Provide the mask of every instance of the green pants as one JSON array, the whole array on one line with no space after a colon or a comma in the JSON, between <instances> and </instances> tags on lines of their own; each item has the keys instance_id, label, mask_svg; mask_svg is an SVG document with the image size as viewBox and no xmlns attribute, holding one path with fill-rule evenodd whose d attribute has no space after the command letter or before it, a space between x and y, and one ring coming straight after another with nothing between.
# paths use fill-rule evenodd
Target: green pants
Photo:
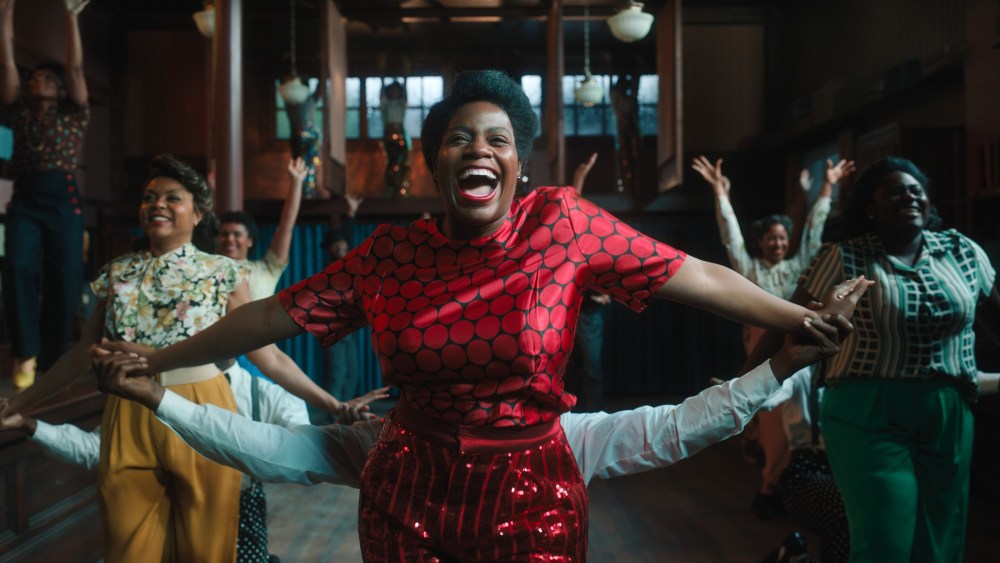
<instances>
[{"instance_id":1,"label":"green pants","mask_svg":"<svg viewBox=\"0 0 1000 563\"><path fill-rule=\"evenodd\" d=\"M831 467L845 503L849 525L852 562L961 562L963 556L968 500L969 474L973 441L973 415L956 382L944 379L920 380L873 380L845 380L826 392L822 405L821 421Z\"/></svg>"}]
</instances>

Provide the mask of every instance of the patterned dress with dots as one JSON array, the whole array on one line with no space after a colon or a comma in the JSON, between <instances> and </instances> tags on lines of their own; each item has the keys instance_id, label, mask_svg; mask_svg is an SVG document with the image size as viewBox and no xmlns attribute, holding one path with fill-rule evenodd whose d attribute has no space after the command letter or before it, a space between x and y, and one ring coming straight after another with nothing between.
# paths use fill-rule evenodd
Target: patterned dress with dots
<instances>
[{"instance_id":1,"label":"patterned dress with dots","mask_svg":"<svg viewBox=\"0 0 1000 563\"><path fill-rule=\"evenodd\" d=\"M575 405L576 398L564 390L563 371L570 355L581 299L588 289L606 293L638 312L683 263L686 254L641 234L577 194L573 188L541 188L513 202L507 221L494 234L474 240L451 240L442 233L436 219L420 220L407 227L382 225L365 242L321 272L278 294L291 319L328 345L365 324L372 327L372 341L385 382L401 389L401 404L429 420L464 427L522 428L552 422ZM361 505L362 548L368 561L439 552L464 560L489 560L525 552L545 553L557 560L579 560L586 552L586 493L574 463L531 464L517 454L464 457L460 450L443 469L434 462L449 454L428 446L414 453L413 444L394 434L389 445L383 435L367 460ZM518 471L558 484L553 487L505 487L503 482ZM542 449L547 458L573 461L563 437ZM489 519L467 507L489 498ZM571 505L548 511L538 508L568 498L575 499ZM523 514L525 489L540 500ZM382 523L388 521L403 521L396 535ZM416 528L422 533L402 538ZM379 540L366 540L367 531Z\"/></svg>"}]
</instances>

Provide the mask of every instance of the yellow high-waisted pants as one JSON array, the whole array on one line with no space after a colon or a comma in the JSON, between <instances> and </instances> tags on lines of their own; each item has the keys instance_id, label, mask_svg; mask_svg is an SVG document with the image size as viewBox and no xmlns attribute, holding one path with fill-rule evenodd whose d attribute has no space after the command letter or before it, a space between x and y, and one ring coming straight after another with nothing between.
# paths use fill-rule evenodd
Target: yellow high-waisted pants
<instances>
[{"instance_id":1,"label":"yellow high-waisted pants","mask_svg":"<svg viewBox=\"0 0 1000 563\"><path fill-rule=\"evenodd\" d=\"M202 562L211 563L235 561L238 525L240 472L207 460L189 447L148 409L136 403L109 395L102 420L101 453L98 474L99 491L106 538L106 560L110 563L157 562ZM197 383L171 386L169 390L197 404L209 403L234 411L236 407L231 389L222 374L215 378Z\"/></svg>"}]
</instances>

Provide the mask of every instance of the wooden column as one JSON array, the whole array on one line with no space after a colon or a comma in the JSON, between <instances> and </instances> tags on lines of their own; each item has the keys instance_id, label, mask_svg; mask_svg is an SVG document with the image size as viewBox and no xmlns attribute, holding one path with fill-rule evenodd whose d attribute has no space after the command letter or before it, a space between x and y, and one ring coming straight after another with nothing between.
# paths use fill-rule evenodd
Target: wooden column
<instances>
[{"instance_id":1,"label":"wooden column","mask_svg":"<svg viewBox=\"0 0 1000 563\"><path fill-rule=\"evenodd\" d=\"M662 192L682 184L684 169L683 154L682 85L681 0L667 0L656 17L656 38L657 70L659 78L658 132L657 161L659 176L658 189Z\"/></svg>"},{"instance_id":2,"label":"wooden column","mask_svg":"<svg viewBox=\"0 0 1000 563\"><path fill-rule=\"evenodd\" d=\"M547 48L547 67L545 79L545 102L543 114L544 120L543 126L546 137L546 142L549 165L549 184L560 186L566 184L564 117L562 82L564 73L563 0L552 0L548 19Z\"/></svg>"},{"instance_id":3,"label":"wooden column","mask_svg":"<svg viewBox=\"0 0 1000 563\"><path fill-rule=\"evenodd\" d=\"M329 78L329 88L326 92L327 123L324 129L325 158L323 164L326 169L323 173L325 189L335 194L342 195L347 193L346 178L346 92L347 66L347 38L346 21L332 0L326 0L322 5L324 27L321 40L323 61L321 75L321 87L326 84L325 79Z\"/></svg>"},{"instance_id":4,"label":"wooden column","mask_svg":"<svg viewBox=\"0 0 1000 563\"><path fill-rule=\"evenodd\" d=\"M214 145L217 212L221 212L243 209L244 164L243 159L242 26L242 0L215 0L216 34L214 42L216 63L214 71Z\"/></svg>"}]
</instances>

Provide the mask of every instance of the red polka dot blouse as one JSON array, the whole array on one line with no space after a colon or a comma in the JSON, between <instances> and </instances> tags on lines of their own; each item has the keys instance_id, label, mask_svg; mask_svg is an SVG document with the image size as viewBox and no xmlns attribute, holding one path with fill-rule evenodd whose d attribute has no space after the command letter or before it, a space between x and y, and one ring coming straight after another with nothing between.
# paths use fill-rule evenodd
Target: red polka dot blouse
<instances>
[{"instance_id":1,"label":"red polka dot blouse","mask_svg":"<svg viewBox=\"0 0 1000 563\"><path fill-rule=\"evenodd\" d=\"M639 233L568 188L541 188L513 202L508 220L492 236L471 240L450 240L439 229L437 219L420 220L407 227L382 224L366 241L324 270L279 293L279 298L293 320L328 346L347 334L369 323L385 383L399 386L403 399L427 414L455 424L504 426L529 425L554 419L574 406L576 398L564 390L563 372L572 348L578 312L585 290L603 291L638 312L645 308L651 295L671 277L682 264L687 254Z\"/></svg>"}]
</instances>

